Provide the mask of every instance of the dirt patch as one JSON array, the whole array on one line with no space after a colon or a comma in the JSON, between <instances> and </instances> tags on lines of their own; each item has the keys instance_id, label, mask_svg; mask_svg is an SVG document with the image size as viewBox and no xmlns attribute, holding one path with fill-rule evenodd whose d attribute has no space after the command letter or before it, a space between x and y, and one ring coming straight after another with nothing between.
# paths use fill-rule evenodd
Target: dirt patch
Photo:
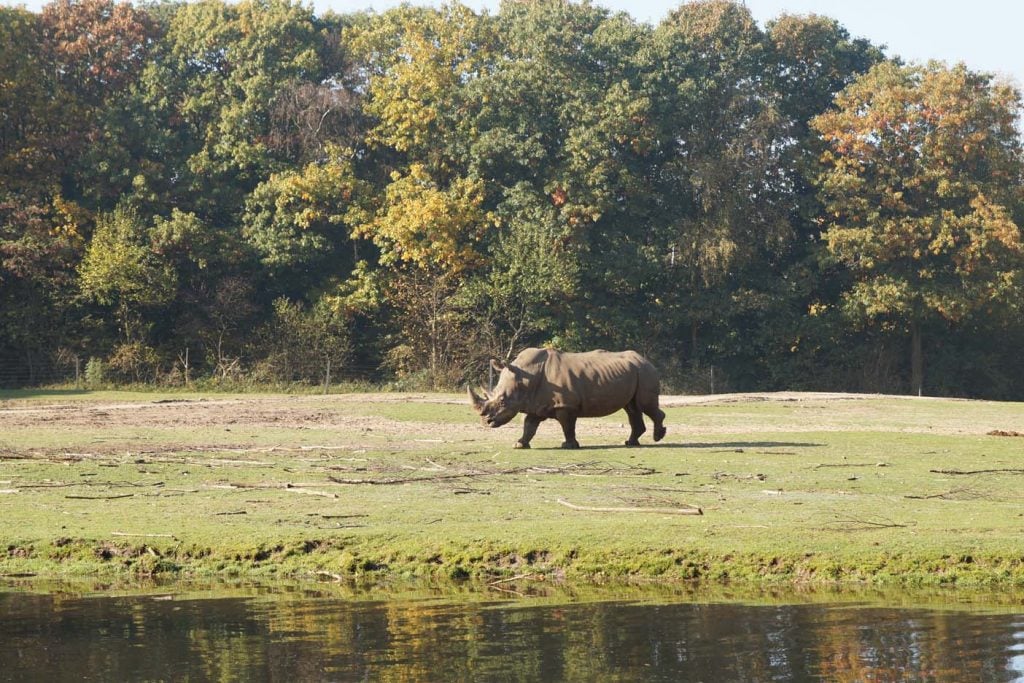
<instances>
[{"instance_id":1,"label":"dirt patch","mask_svg":"<svg viewBox=\"0 0 1024 683\"><path fill-rule=\"evenodd\" d=\"M1011 437L1024 437L1024 433L1016 431L1000 430L992 430L986 434L990 436Z\"/></svg>"},{"instance_id":2,"label":"dirt patch","mask_svg":"<svg viewBox=\"0 0 1024 683\"><path fill-rule=\"evenodd\" d=\"M310 450L325 449L419 448L428 443L514 443L520 429L516 422L503 429L480 428L463 396L450 394L399 394L379 393L334 395L258 395L239 397L153 400L133 402L6 402L0 405L0 430L100 430L105 434L116 434L119 428L131 429L132 452L146 455L202 449L253 454L279 448ZM835 393L779 392L660 397L663 408L751 406L743 431L780 432L863 430L866 423L878 431L923 431L1021 436L1024 432L962 421L948 411L949 401L938 402L927 398ZM629 432L625 412L605 418L581 420L578 431L584 445L620 445ZM707 434L735 432L736 422L707 419L696 413L683 419L670 415L668 443ZM414 419L416 403L465 407L465 415L449 422L419 422ZM936 413L934 422L901 421L901 407L905 401L907 406L946 406L946 414ZM101 455L125 447L109 437L97 441L85 455ZM542 423L537 443L546 437L561 442L561 432L555 420ZM182 437L170 439L162 435L151 445L137 435L148 430L177 431ZM282 442L253 444L249 435L259 432L272 435L280 430ZM25 451L5 452L0 442L0 459L25 457ZM307 430L309 443L297 443L295 431ZM376 405L391 405L385 415L374 414ZM841 412L833 408L839 401L848 406Z\"/></svg>"}]
</instances>

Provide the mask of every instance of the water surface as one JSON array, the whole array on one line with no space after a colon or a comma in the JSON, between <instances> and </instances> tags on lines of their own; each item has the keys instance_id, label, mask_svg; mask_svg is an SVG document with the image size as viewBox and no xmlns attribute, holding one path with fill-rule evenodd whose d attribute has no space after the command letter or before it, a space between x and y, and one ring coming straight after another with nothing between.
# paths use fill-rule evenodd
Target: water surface
<instances>
[{"instance_id":1,"label":"water surface","mask_svg":"<svg viewBox=\"0 0 1024 683\"><path fill-rule=\"evenodd\" d=\"M292 592L213 597L191 594L110 597L0 591L0 680L193 681L708 681L1024 681L1024 608L1000 612L884 607L855 604L742 604L624 600L587 602L421 599L378 600Z\"/></svg>"}]
</instances>

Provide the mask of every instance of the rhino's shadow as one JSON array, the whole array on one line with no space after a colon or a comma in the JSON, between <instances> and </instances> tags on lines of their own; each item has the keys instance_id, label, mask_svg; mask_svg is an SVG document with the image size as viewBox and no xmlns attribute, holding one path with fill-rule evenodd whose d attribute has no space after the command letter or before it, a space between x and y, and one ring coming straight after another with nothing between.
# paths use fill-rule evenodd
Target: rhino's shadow
<instances>
[{"instance_id":1,"label":"rhino's shadow","mask_svg":"<svg viewBox=\"0 0 1024 683\"><path fill-rule=\"evenodd\" d=\"M696 449L734 449L757 448L807 448L820 447L826 445L821 443L807 442L761 441L729 441L731 442L687 443L680 442L676 443L643 443L639 446L627 446L623 444L602 444L582 445L577 449L564 449L559 446L545 447L534 447L534 450L562 451L567 450L613 450L617 449L642 451L648 449L673 448Z\"/></svg>"}]
</instances>

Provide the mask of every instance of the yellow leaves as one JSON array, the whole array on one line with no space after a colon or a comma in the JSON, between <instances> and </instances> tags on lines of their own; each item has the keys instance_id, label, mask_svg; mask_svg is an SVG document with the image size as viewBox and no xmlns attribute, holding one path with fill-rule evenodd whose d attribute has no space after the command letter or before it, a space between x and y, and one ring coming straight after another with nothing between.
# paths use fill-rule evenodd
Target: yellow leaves
<instances>
[{"instance_id":1,"label":"yellow leaves","mask_svg":"<svg viewBox=\"0 0 1024 683\"><path fill-rule=\"evenodd\" d=\"M812 302L808 307L808 315L811 317L819 317L826 314L830 310L830 305L819 302Z\"/></svg>"},{"instance_id":2,"label":"yellow leaves","mask_svg":"<svg viewBox=\"0 0 1024 683\"><path fill-rule=\"evenodd\" d=\"M1019 269L1024 255L1021 232L1007 209L1012 206L1012 169L1019 169L1017 133L1001 123L1019 107L1011 101L1000 101L987 76L969 73L963 66L948 68L939 64L906 67L886 62L877 66L835 98L837 108L811 122L826 146L821 158L824 171L818 182L829 223L822 235L833 258L847 265L860 281L846 296L846 310L859 316L936 314L953 320L1009 291L994 284L1002 272Z\"/></svg>"},{"instance_id":3,"label":"yellow leaves","mask_svg":"<svg viewBox=\"0 0 1024 683\"><path fill-rule=\"evenodd\" d=\"M486 24L468 8L454 4L435 11L421 11L407 6L381 16L374 24L350 32L346 37L354 52L364 54L377 73L370 83L370 96L366 102L367 111L380 122L368 134L370 142L390 147L402 152L431 148L446 118L451 119L456 107L454 100L460 86L480 71L485 52L481 50L480 34Z\"/></svg>"},{"instance_id":4,"label":"yellow leaves","mask_svg":"<svg viewBox=\"0 0 1024 683\"><path fill-rule=\"evenodd\" d=\"M433 180L423 164L413 164L406 174L392 173L392 182L385 191L384 205L372 220L355 228L355 234L370 238L383 249L382 260L391 262L402 261L424 268L439 266L446 270L458 272L477 264L482 258L474 246L494 219L482 208L484 197L484 183L481 179L457 178L444 187Z\"/></svg>"},{"instance_id":5,"label":"yellow leaves","mask_svg":"<svg viewBox=\"0 0 1024 683\"><path fill-rule=\"evenodd\" d=\"M88 212L76 203L65 199L57 195L52 202L54 217L54 224L51 230L53 236L78 240L82 239L80 228L85 224L88 218Z\"/></svg>"}]
</instances>

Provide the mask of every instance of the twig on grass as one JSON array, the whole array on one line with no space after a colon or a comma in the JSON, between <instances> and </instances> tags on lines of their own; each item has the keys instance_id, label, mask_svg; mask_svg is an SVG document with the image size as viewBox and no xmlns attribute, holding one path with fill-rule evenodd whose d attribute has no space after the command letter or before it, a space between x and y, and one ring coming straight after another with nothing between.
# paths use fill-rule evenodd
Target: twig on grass
<instances>
[{"instance_id":1,"label":"twig on grass","mask_svg":"<svg viewBox=\"0 0 1024 683\"><path fill-rule=\"evenodd\" d=\"M133 537L156 538L169 538L174 539L175 537L171 534L156 534L136 533L132 533L113 531L109 535L119 537Z\"/></svg>"},{"instance_id":2,"label":"twig on grass","mask_svg":"<svg viewBox=\"0 0 1024 683\"><path fill-rule=\"evenodd\" d=\"M988 474L1024 474L1024 469L1020 468L999 468L995 469L990 469L972 470L966 471L954 469L932 469L928 471L934 473L952 475L965 475Z\"/></svg>"},{"instance_id":3,"label":"twig on grass","mask_svg":"<svg viewBox=\"0 0 1024 683\"><path fill-rule=\"evenodd\" d=\"M833 467L837 468L860 467L887 467L888 465L883 462L879 462L875 463L817 463L812 469L828 468Z\"/></svg>"},{"instance_id":4,"label":"twig on grass","mask_svg":"<svg viewBox=\"0 0 1024 683\"><path fill-rule=\"evenodd\" d=\"M460 472L450 472L443 468L440 474L424 476L379 478L375 479L365 478L356 479L328 476L328 480L336 484L349 485L397 485L413 483L424 483L493 476L507 476L525 474L561 475L574 476L645 476L657 473L653 468L592 462L550 466L527 466L496 470L468 470ZM418 471L438 471L436 467L428 469L424 468L414 468ZM362 471L366 468L360 468L355 471ZM437 464L428 460L433 465Z\"/></svg>"},{"instance_id":5,"label":"twig on grass","mask_svg":"<svg viewBox=\"0 0 1024 683\"><path fill-rule=\"evenodd\" d=\"M113 500L133 497L135 494L127 493L129 494L103 495L97 495L93 496L87 495L81 495L69 494L64 497L67 499L92 500Z\"/></svg>"},{"instance_id":6,"label":"twig on grass","mask_svg":"<svg viewBox=\"0 0 1024 683\"><path fill-rule=\"evenodd\" d=\"M855 531L872 530L892 528L905 528L912 525L909 524L896 522L890 519L882 518L878 518L879 521L868 519L852 518L854 519L840 519L827 523L834 525L848 525L839 527L832 527L832 529L840 531Z\"/></svg>"},{"instance_id":7,"label":"twig on grass","mask_svg":"<svg viewBox=\"0 0 1024 683\"><path fill-rule=\"evenodd\" d=\"M555 501L559 504L574 510L592 512L631 512L665 514L690 515L703 515L702 509L698 507L675 508L629 507L601 507L581 506L573 504L560 498Z\"/></svg>"},{"instance_id":8,"label":"twig on grass","mask_svg":"<svg viewBox=\"0 0 1024 683\"><path fill-rule=\"evenodd\" d=\"M965 486L966 487L958 487L942 493L927 495L906 495L903 497L907 499L924 500L940 499L947 500L961 500L982 498L985 495Z\"/></svg>"},{"instance_id":9,"label":"twig on grass","mask_svg":"<svg viewBox=\"0 0 1024 683\"><path fill-rule=\"evenodd\" d=\"M440 481L485 476L492 474L502 474L504 473L481 472L474 471L465 473L420 477L407 477L376 479L351 479L328 476L329 481L337 484L350 485L393 485Z\"/></svg>"},{"instance_id":10,"label":"twig on grass","mask_svg":"<svg viewBox=\"0 0 1024 683\"><path fill-rule=\"evenodd\" d=\"M313 489L299 488L289 485L283 488L291 492L337 499L338 495L334 493L314 490Z\"/></svg>"},{"instance_id":11,"label":"twig on grass","mask_svg":"<svg viewBox=\"0 0 1024 683\"><path fill-rule=\"evenodd\" d=\"M237 483L229 483L227 484L214 484L208 485L208 488L234 490L281 490L310 495L314 495L331 498L338 498L337 494L306 488L306 484L298 485L290 483L276 484L259 484Z\"/></svg>"},{"instance_id":12,"label":"twig on grass","mask_svg":"<svg viewBox=\"0 0 1024 683\"><path fill-rule=\"evenodd\" d=\"M139 488L160 487L164 486L164 482L160 481L156 482L138 482L116 481L106 481L100 480L98 481L56 482L47 482L35 484L22 484L20 488L27 489L73 488L82 487L133 488Z\"/></svg>"}]
</instances>

